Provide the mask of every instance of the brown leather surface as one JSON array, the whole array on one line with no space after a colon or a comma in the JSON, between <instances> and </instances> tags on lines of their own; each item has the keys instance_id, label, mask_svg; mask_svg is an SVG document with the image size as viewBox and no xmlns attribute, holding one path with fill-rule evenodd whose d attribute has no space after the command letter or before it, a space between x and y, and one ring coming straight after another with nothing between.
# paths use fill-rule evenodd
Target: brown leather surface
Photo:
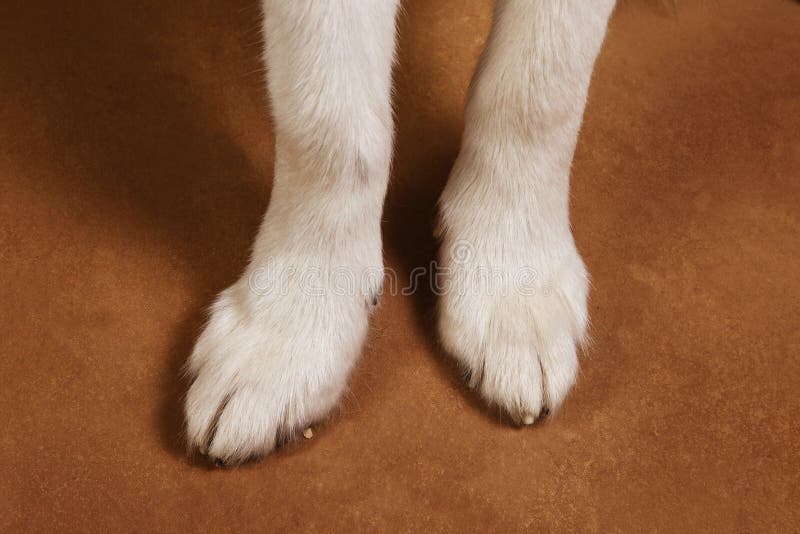
<instances>
[{"instance_id":1,"label":"brown leather surface","mask_svg":"<svg viewBox=\"0 0 800 534\"><path fill-rule=\"evenodd\" d=\"M239 275L269 196L273 144L259 64L258 10L256 1L73 2L4 0L0 5L0 413L0 530L308 530L458 531L462 530L795 531L800 528L798 313L800 309L800 182L800 3L781 0L686 2L675 12L629 2L618 8L596 70L573 170L572 217L576 239L594 278L591 302L593 345L584 359L578 386L555 418L526 430L508 426L461 387L453 367L436 346L430 294L385 297L342 411L310 441L302 440L259 463L224 472L187 459L180 444L182 383L177 377L212 297ZM457 152L466 87L489 25L490 2L465 0L407 0L400 26L400 61L396 72L397 158L385 216L386 263L404 273L431 260L436 246L430 236L434 203Z\"/></svg>"}]
</instances>

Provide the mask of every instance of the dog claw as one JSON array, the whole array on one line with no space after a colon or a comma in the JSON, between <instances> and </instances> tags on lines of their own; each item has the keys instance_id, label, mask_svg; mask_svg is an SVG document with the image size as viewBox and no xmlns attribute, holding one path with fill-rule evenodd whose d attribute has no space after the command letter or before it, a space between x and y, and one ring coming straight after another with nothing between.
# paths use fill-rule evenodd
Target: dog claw
<instances>
[{"instance_id":1,"label":"dog claw","mask_svg":"<svg viewBox=\"0 0 800 534\"><path fill-rule=\"evenodd\" d=\"M528 426L533 424L535 420L535 417L531 414L525 414L522 419L522 421L523 425Z\"/></svg>"}]
</instances>

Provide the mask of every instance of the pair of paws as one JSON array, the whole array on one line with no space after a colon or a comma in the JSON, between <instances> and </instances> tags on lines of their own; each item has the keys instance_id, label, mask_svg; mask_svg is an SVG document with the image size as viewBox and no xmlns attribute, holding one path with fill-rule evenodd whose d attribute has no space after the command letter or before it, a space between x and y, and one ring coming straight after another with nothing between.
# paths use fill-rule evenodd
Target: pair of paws
<instances>
[{"instance_id":1,"label":"pair of paws","mask_svg":"<svg viewBox=\"0 0 800 534\"><path fill-rule=\"evenodd\" d=\"M275 447L326 416L337 405L366 337L369 316L379 290L374 275L380 268L380 237L367 239L327 239L298 250L297 243L270 236L242 278L219 296L212 308L209 323L198 340L187 366L193 380L185 402L189 446L221 465L231 465L270 453ZM535 208L504 205L499 201L470 203L468 191L443 197L442 224L443 230L439 269L439 336L446 350L464 367L469 385L520 424L530 424L547 411L557 408L575 381L578 366L576 346L584 336L587 323L587 274L565 221L545 218ZM261 232L271 232L266 223ZM371 275L372 283L361 283Z\"/></svg>"}]
</instances>

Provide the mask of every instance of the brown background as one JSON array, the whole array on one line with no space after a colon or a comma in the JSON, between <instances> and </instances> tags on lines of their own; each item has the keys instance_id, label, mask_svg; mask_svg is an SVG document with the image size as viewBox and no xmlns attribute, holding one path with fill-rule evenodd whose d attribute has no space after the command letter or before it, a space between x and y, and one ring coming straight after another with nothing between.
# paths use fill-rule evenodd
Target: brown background
<instances>
[{"instance_id":1,"label":"brown background","mask_svg":"<svg viewBox=\"0 0 800 534\"><path fill-rule=\"evenodd\" d=\"M343 529L415 530L576 528L582 530L797 531L800 496L798 365L800 153L800 4L783 0L685 2L677 12L629 2L618 7L596 71L573 171L572 210L576 239L592 274L593 347L583 361L579 385L554 420L523 430L504 425L461 386L431 331L431 295L387 297L373 322L369 343L341 413L311 441L302 441L257 464L226 472L188 461L180 445L182 383L176 378L214 294L237 278L268 199L273 152L259 60L258 6L254 0L84 1L0 1L0 408L0 530L221 530L299 528L311 531ZM490 22L490 2L466 0L408 0L400 24L400 60L396 72L397 158L385 216L386 263L404 273L431 260L436 246L430 236L433 205L457 152L465 90Z\"/></svg>"}]
</instances>

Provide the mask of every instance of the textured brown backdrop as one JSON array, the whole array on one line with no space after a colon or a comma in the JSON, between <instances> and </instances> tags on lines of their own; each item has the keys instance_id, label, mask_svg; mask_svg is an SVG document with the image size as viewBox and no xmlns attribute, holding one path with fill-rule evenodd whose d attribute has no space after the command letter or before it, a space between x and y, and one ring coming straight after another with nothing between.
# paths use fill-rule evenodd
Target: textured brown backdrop
<instances>
[{"instance_id":1,"label":"textured brown backdrop","mask_svg":"<svg viewBox=\"0 0 800 534\"><path fill-rule=\"evenodd\" d=\"M499 529L797 531L800 496L798 445L800 217L800 4L786 0L685 2L677 12L628 2L617 9L595 74L572 175L572 217L576 239L594 278L591 305L594 345L583 361L579 385L554 420L523 430L505 426L461 386L431 331L431 295L387 297L375 318L368 345L341 413L315 436L256 464L226 472L187 461L180 444L182 383L176 377L203 319L203 308L240 273L269 194L273 151L259 61L258 9L256 0L64 1L3 0L0 4L0 447L0 530L137 530L343 529L415 530ZM490 1L412 0L402 16L396 77L397 158L385 216L386 263L405 272L432 259L436 247L430 235L434 203L458 150L465 90L490 22Z\"/></svg>"}]
</instances>

